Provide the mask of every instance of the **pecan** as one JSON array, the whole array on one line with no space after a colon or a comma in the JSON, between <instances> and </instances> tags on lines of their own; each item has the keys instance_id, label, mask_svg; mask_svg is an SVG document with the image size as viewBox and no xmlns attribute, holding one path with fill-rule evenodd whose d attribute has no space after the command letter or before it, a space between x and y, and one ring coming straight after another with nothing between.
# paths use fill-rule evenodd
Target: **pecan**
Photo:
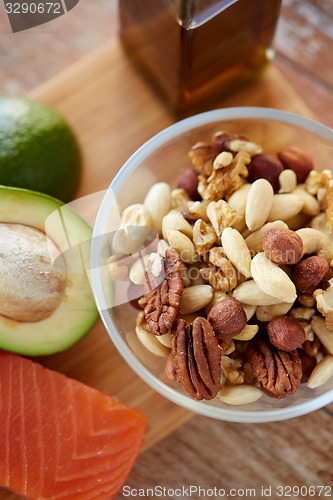
<instances>
[{"instance_id":1,"label":"pecan","mask_svg":"<svg viewBox=\"0 0 333 500\"><path fill-rule=\"evenodd\" d=\"M221 351L213 330L208 321L201 317L197 317L191 326L187 326L185 320L179 319L172 330L171 353L169 361L167 375L169 374L178 382L182 384L191 397L197 400L208 399L213 399L217 394L220 387L221 369Z\"/></svg>"},{"instance_id":2,"label":"pecan","mask_svg":"<svg viewBox=\"0 0 333 500\"><path fill-rule=\"evenodd\" d=\"M302 364L297 350L289 352L285 352L278 349L273 346L261 336L256 335L249 343L246 353L247 359L251 366L254 376L261 384L263 390L268 396L276 398L282 398L292 394L299 388L302 376Z\"/></svg>"},{"instance_id":3,"label":"pecan","mask_svg":"<svg viewBox=\"0 0 333 500\"><path fill-rule=\"evenodd\" d=\"M164 335L171 330L177 319L180 309L180 305L183 288L183 266L178 252L172 248L168 248L163 259L164 269L164 277L162 282L155 287L156 280L150 278L151 290L145 294L146 304L144 308L145 317L151 331L156 335ZM148 268L148 277L152 277Z\"/></svg>"}]
</instances>

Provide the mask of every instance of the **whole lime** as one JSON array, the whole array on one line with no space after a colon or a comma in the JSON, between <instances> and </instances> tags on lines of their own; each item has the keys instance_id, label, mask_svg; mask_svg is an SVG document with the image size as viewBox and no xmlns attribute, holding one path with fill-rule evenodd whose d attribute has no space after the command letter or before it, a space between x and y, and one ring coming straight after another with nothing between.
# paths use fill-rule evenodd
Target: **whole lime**
<instances>
[{"instance_id":1,"label":"whole lime","mask_svg":"<svg viewBox=\"0 0 333 500\"><path fill-rule=\"evenodd\" d=\"M0 184L15 187L20 187L48 194L65 202L71 200L79 183L81 167L80 150L74 134L64 118L52 109L36 101L20 97L5 97L0 97Z\"/></svg>"}]
</instances>

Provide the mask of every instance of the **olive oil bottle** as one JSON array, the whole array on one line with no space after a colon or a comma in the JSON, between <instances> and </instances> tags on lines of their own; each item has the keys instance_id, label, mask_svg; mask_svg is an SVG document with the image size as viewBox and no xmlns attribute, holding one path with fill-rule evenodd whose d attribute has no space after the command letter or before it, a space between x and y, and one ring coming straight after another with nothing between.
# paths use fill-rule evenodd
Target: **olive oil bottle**
<instances>
[{"instance_id":1,"label":"olive oil bottle","mask_svg":"<svg viewBox=\"0 0 333 500\"><path fill-rule=\"evenodd\" d=\"M126 49L136 63L177 115L183 116L191 114L197 111L211 108L227 94L244 84L260 77L273 55L272 43L279 15L281 0L119 0L119 6L121 39Z\"/></svg>"}]
</instances>

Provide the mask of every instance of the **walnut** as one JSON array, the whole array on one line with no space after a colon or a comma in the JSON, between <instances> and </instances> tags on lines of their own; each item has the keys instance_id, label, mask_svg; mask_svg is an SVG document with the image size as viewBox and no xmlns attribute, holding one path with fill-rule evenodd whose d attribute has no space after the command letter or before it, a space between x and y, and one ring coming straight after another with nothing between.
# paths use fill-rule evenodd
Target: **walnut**
<instances>
[{"instance_id":1,"label":"walnut","mask_svg":"<svg viewBox=\"0 0 333 500\"><path fill-rule=\"evenodd\" d=\"M222 169L216 170L208 177L204 175L199 175L198 178L199 179L198 190L203 199L209 201L218 201L225 197L228 198L244 183L244 178L248 177L248 170L245 166L251 162L250 154L244 151L240 151L236 155L230 165Z\"/></svg>"},{"instance_id":2,"label":"walnut","mask_svg":"<svg viewBox=\"0 0 333 500\"><path fill-rule=\"evenodd\" d=\"M329 170L325 170L321 172L315 170L311 170L306 178L304 186L307 192L312 195L316 196L319 190L324 188L325 190L328 186L328 181L332 178L332 174Z\"/></svg>"},{"instance_id":3,"label":"walnut","mask_svg":"<svg viewBox=\"0 0 333 500\"><path fill-rule=\"evenodd\" d=\"M325 196L323 201L326 206L326 224L329 230L331 235L333 235L333 179L330 179L328 183L328 187L327 187Z\"/></svg>"},{"instance_id":4,"label":"walnut","mask_svg":"<svg viewBox=\"0 0 333 500\"><path fill-rule=\"evenodd\" d=\"M221 369L221 351L213 330L209 322L201 317L197 317L191 326L187 326L185 320L179 319L172 330L171 352L168 365L168 373L170 373L173 379L182 384L191 397L197 400L208 399L213 399L217 394L220 387Z\"/></svg>"},{"instance_id":5,"label":"walnut","mask_svg":"<svg viewBox=\"0 0 333 500\"><path fill-rule=\"evenodd\" d=\"M145 294L146 304L144 308L145 317L151 331L156 335L164 335L171 330L177 319L180 309L180 305L183 288L183 264L177 251L169 247L163 259L164 271L164 280L156 287L152 286L150 291ZM150 283L155 282L150 279Z\"/></svg>"},{"instance_id":6,"label":"walnut","mask_svg":"<svg viewBox=\"0 0 333 500\"><path fill-rule=\"evenodd\" d=\"M286 352L280 350L271 345L268 341L261 336L257 335L249 342L246 353L246 357L250 364L255 378L260 382L263 390L268 396L276 398L283 398L294 393L299 388L302 376L302 367L300 358L297 350Z\"/></svg>"},{"instance_id":7,"label":"walnut","mask_svg":"<svg viewBox=\"0 0 333 500\"><path fill-rule=\"evenodd\" d=\"M237 277L237 273L230 261L226 258L224 253L222 247L213 247L209 253L209 259L210 263L209 267L201 269L200 274L215 290L225 292L230 292L237 286L238 282Z\"/></svg>"},{"instance_id":8,"label":"walnut","mask_svg":"<svg viewBox=\"0 0 333 500\"><path fill-rule=\"evenodd\" d=\"M305 341L303 345L303 349L308 356L313 357L317 356L322 346L321 342L317 336L314 336L314 338L312 341L308 340Z\"/></svg>"},{"instance_id":9,"label":"walnut","mask_svg":"<svg viewBox=\"0 0 333 500\"><path fill-rule=\"evenodd\" d=\"M314 331L311 324L306 321L299 320L300 323L304 329L307 341L313 341L314 339Z\"/></svg>"},{"instance_id":10,"label":"walnut","mask_svg":"<svg viewBox=\"0 0 333 500\"><path fill-rule=\"evenodd\" d=\"M322 314L325 318L326 325L329 330L333 331L333 279L330 279L328 288L326 290L320 289L315 290L313 297L315 298L318 311Z\"/></svg>"},{"instance_id":11,"label":"walnut","mask_svg":"<svg viewBox=\"0 0 333 500\"><path fill-rule=\"evenodd\" d=\"M238 137L224 132L216 132L210 142L199 142L194 145L189 152L189 156L196 171L206 176L210 176L213 171L213 163L217 155L224 151L229 151L229 150L226 144L231 141Z\"/></svg>"},{"instance_id":12,"label":"walnut","mask_svg":"<svg viewBox=\"0 0 333 500\"><path fill-rule=\"evenodd\" d=\"M196 250L199 255L205 255L212 247L216 241L217 237L215 231L205 222L201 219L198 219L195 223L193 229L193 242Z\"/></svg>"},{"instance_id":13,"label":"walnut","mask_svg":"<svg viewBox=\"0 0 333 500\"><path fill-rule=\"evenodd\" d=\"M242 218L235 209L230 206L225 200L220 200L216 202L213 201L208 204L206 212L209 219L215 231L217 236L220 237L223 230L227 227L236 227L238 230L238 225L242 222Z\"/></svg>"},{"instance_id":14,"label":"walnut","mask_svg":"<svg viewBox=\"0 0 333 500\"><path fill-rule=\"evenodd\" d=\"M316 312L314 308L306 307L292 307L288 313L288 315L289 315L298 320L306 320L304 321L310 320L315 313Z\"/></svg>"},{"instance_id":15,"label":"walnut","mask_svg":"<svg viewBox=\"0 0 333 500\"><path fill-rule=\"evenodd\" d=\"M240 358L233 359L226 355L222 355L221 360L222 371L228 382L232 384L239 385L244 383L244 376L243 363Z\"/></svg>"},{"instance_id":16,"label":"walnut","mask_svg":"<svg viewBox=\"0 0 333 500\"><path fill-rule=\"evenodd\" d=\"M233 339L229 338L230 339L221 339L220 338L219 343L221 350L222 355L229 355L235 351L236 347L235 348L235 343Z\"/></svg>"},{"instance_id":17,"label":"walnut","mask_svg":"<svg viewBox=\"0 0 333 500\"><path fill-rule=\"evenodd\" d=\"M186 210L187 208L187 204L190 200L189 196L186 191L182 188L176 188L178 189L173 189L171 192L171 208L175 209Z\"/></svg>"},{"instance_id":18,"label":"walnut","mask_svg":"<svg viewBox=\"0 0 333 500\"><path fill-rule=\"evenodd\" d=\"M236 272L231 263L225 258L225 261L229 262L232 268L232 270L226 266L224 270L215 266L206 267L201 269L200 273L203 279L207 282L217 291L228 292L234 289L237 285L237 277Z\"/></svg>"},{"instance_id":19,"label":"walnut","mask_svg":"<svg viewBox=\"0 0 333 500\"><path fill-rule=\"evenodd\" d=\"M302 306L312 308L315 304L315 300L312 295L313 294L302 294L298 296L297 300Z\"/></svg>"},{"instance_id":20,"label":"walnut","mask_svg":"<svg viewBox=\"0 0 333 500\"><path fill-rule=\"evenodd\" d=\"M183 211L183 215L186 220L190 222L194 222L199 219L201 219L205 222L209 222L209 220L206 213L206 207L207 209L206 203L205 203L198 201L191 201L187 203L187 208Z\"/></svg>"},{"instance_id":21,"label":"walnut","mask_svg":"<svg viewBox=\"0 0 333 500\"><path fill-rule=\"evenodd\" d=\"M198 142L190 149L189 156L196 171L201 173L206 176L212 175L213 167L213 162L218 153L220 152L209 143L202 142Z\"/></svg>"}]
</instances>

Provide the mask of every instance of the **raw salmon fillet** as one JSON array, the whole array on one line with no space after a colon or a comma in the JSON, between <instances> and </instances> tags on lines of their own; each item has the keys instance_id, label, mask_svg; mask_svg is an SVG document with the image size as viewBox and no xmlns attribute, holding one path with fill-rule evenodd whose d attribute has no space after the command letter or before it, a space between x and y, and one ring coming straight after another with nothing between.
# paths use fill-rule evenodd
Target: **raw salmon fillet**
<instances>
[{"instance_id":1,"label":"raw salmon fillet","mask_svg":"<svg viewBox=\"0 0 333 500\"><path fill-rule=\"evenodd\" d=\"M115 399L83 384L22 357L0 351L0 485L26 498L34 500L53 499L89 500L94 499L113 499L124 483L132 467L140 449L146 429L146 418L139 412L129 408Z\"/></svg>"}]
</instances>

